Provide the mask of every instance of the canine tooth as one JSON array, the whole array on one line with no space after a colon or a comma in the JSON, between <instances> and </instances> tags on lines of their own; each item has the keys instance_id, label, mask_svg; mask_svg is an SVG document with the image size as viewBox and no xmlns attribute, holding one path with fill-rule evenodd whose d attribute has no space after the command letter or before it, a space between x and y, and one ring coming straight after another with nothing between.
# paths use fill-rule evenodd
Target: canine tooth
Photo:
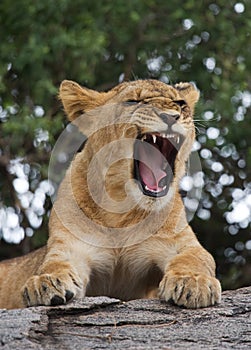
<instances>
[{"instance_id":1,"label":"canine tooth","mask_svg":"<svg viewBox=\"0 0 251 350\"><path fill-rule=\"evenodd\" d=\"M141 139L142 141L146 140L146 135L144 135Z\"/></svg>"},{"instance_id":2,"label":"canine tooth","mask_svg":"<svg viewBox=\"0 0 251 350\"><path fill-rule=\"evenodd\" d=\"M180 140L180 136L178 135L174 135L174 141L178 144Z\"/></svg>"},{"instance_id":3,"label":"canine tooth","mask_svg":"<svg viewBox=\"0 0 251 350\"><path fill-rule=\"evenodd\" d=\"M153 141L153 143L156 143L157 138L156 135L152 135Z\"/></svg>"}]
</instances>

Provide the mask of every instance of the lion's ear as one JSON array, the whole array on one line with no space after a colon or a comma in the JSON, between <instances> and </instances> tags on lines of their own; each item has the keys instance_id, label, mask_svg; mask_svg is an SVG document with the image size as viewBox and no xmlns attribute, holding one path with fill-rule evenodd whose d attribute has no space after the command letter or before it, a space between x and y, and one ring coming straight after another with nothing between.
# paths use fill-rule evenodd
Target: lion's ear
<instances>
[{"instance_id":1,"label":"lion's ear","mask_svg":"<svg viewBox=\"0 0 251 350\"><path fill-rule=\"evenodd\" d=\"M66 113L70 121L72 121L84 113L89 111L105 103L105 99L104 97L105 93L100 93L96 91L82 87L74 81L65 80L60 84L59 94L59 98L62 102Z\"/></svg>"},{"instance_id":2,"label":"lion's ear","mask_svg":"<svg viewBox=\"0 0 251 350\"><path fill-rule=\"evenodd\" d=\"M194 84L190 83L179 83L174 86L177 90L178 90L181 97L186 101L190 108L193 113L194 109L196 103L199 99L200 93L199 91Z\"/></svg>"}]
</instances>

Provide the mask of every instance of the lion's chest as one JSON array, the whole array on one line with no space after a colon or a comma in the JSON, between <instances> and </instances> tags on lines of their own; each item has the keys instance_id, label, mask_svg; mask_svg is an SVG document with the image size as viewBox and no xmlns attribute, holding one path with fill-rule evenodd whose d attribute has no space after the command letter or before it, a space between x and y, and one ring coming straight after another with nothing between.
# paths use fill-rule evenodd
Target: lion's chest
<instances>
[{"instance_id":1,"label":"lion's chest","mask_svg":"<svg viewBox=\"0 0 251 350\"><path fill-rule=\"evenodd\" d=\"M155 264L147 258L136 254L131 250L129 251L124 251L123 254L115 254L113 264L112 266L104 263L102 267L101 266L97 269L93 269L89 285L87 289L87 295L92 296L105 295L118 298L122 300L127 300L146 297L153 289L157 288L162 277L162 274Z\"/></svg>"}]
</instances>

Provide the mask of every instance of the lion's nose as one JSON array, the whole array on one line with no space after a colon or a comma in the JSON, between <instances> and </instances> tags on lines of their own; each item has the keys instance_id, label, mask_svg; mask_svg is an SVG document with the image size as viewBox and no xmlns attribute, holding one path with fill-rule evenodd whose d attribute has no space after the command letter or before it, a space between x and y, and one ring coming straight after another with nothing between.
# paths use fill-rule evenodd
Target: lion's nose
<instances>
[{"instance_id":1,"label":"lion's nose","mask_svg":"<svg viewBox=\"0 0 251 350\"><path fill-rule=\"evenodd\" d=\"M181 116L177 113L178 114L173 114L161 113L159 116L163 122L167 124L169 126L171 126L177 122L177 121L180 117Z\"/></svg>"}]
</instances>

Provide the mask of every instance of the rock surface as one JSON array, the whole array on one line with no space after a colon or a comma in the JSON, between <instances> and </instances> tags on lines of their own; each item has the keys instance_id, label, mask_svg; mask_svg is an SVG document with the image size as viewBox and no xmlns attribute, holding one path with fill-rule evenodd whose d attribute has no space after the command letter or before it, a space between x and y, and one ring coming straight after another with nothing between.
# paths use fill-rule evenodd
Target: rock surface
<instances>
[{"instance_id":1,"label":"rock surface","mask_svg":"<svg viewBox=\"0 0 251 350\"><path fill-rule=\"evenodd\" d=\"M215 307L193 310L184 309L162 302L157 299L145 300L137 300L126 302L105 297L87 298L80 302L74 302L64 306L52 307L40 307L18 310L0 310L0 348L4 350L57 349L77 350L90 349L128 349L139 350L152 349L157 350L162 349L169 350L180 349L193 350L206 349L251 349L251 287L223 293L221 304Z\"/></svg>"}]
</instances>

